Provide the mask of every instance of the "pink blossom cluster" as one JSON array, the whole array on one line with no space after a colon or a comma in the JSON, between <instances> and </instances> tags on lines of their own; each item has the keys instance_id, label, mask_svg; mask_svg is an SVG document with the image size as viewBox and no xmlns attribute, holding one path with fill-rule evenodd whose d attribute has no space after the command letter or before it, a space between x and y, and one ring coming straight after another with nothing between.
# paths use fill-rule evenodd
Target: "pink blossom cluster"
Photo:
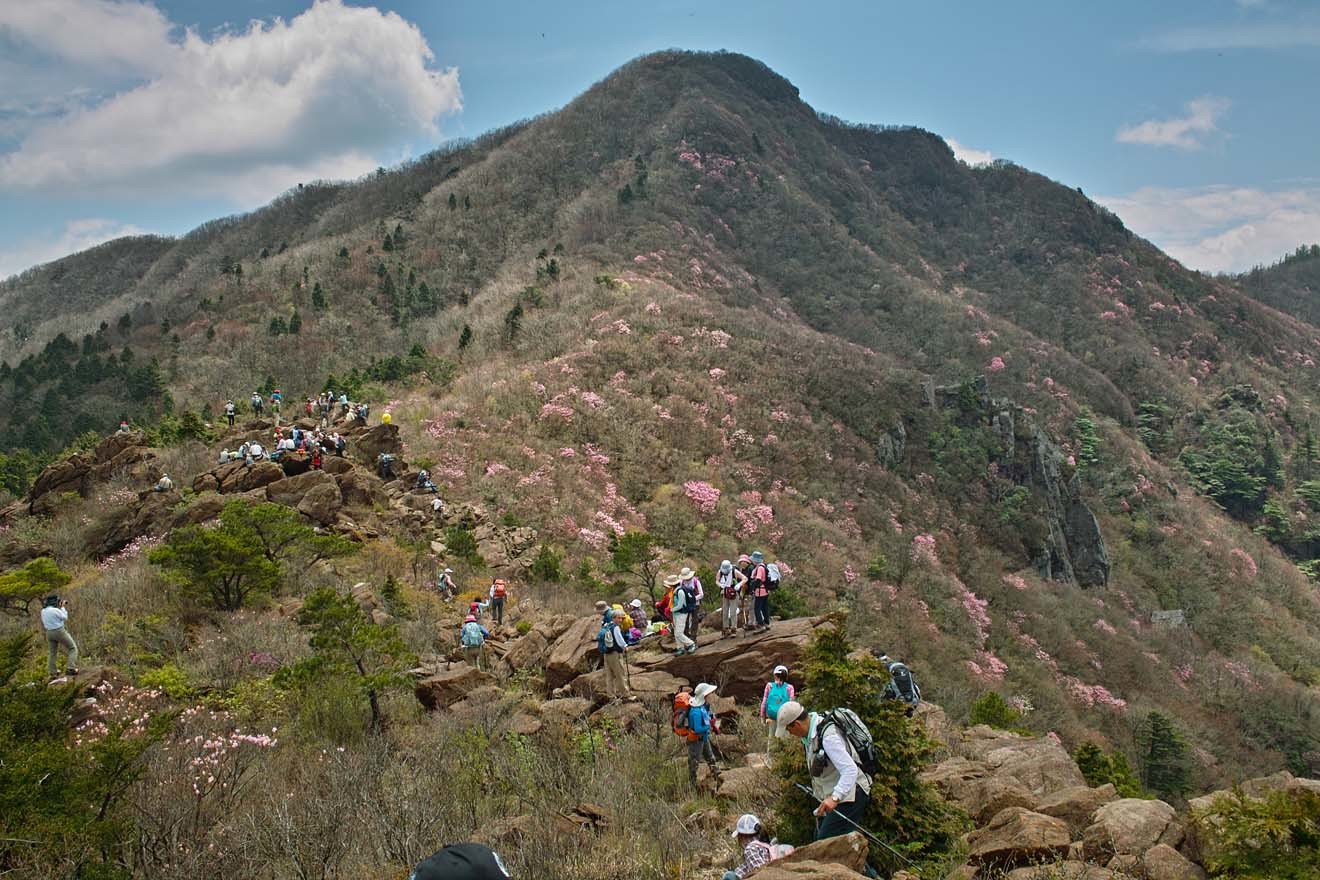
<instances>
[{"instance_id":1,"label":"pink blossom cluster","mask_svg":"<svg viewBox=\"0 0 1320 880\"><path fill-rule=\"evenodd\" d=\"M992 339L998 335L996 332L987 330L977 330L974 334L976 340L979 345L988 347L992 343Z\"/></svg>"},{"instance_id":2,"label":"pink blossom cluster","mask_svg":"<svg viewBox=\"0 0 1320 880\"><path fill-rule=\"evenodd\" d=\"M103 571L108 571L121 562L140 556L146 550L162 542L163 536L155 536L146 535L136 538L118 552L102 559L98 567Z\"/></svg>"},{"instance_id":3,"label":"pink blossom cluster","mask_svg":"<svg viewBox=\"0 0 1320 880\"><path fill-rule=\"evenodd\" d=\"M526 487L543 485L549 476L549 472L545 467L541 467L526 475L519 478L518 483L518 487Z\"/></svg>"},{"instance_id":4,"label":"pink blossom cluster","mask_svg":"<svg viewBox=\"0 0 1320 880\"><path fill-rule=\"evenodd\" d=\"M996 372L1004 370L1006 368L1006 364L1001 356L994 356L988 363L986 368L991 372Z\"/></svg>"},{"instance_id":5,"label":"pink blossom cluster","mask_svg":"<svg viewBox=\"0 0 1320 880\"><path fill-rule=\"evenodd\" d=\"M487 477L493 477L506 472L510 470L508 466L500 462L489 462L484 470Z\"/></svg>"},{"instance_id":6,"label":"pink blossom cluster","mask_svg":"<svg viewBox=\"0 0 1320 880\"><path fill-rule=\"evenodd\" d=\"M1222 666L1227 672L1247 686L1255 686L1255 680L1249 668L1244 663L1237 661L1225 661Z\"/></svg>"},{"instance_id":7,"label":"pink blossom cluster","mask_svg":"<svg viewBox=\"0 0 1320 880\"><path fill-rule=\"evenodd\" d=\"M613 322L611 326L618 335L631 335L632 331L630 325L625 321L620 319Z\"/></svg>"},{"instance_id":8,"label":"pink blossom cluster","mask_svg":"<svg viewBox=\"0 0 1320 880\"><path fill-rule=\"evenodd\" d=\"M972 624L976 634L976 643L978 648L982 648L988 636L991 620L987 610L988 606L988 600L979 598L960 581L955 580L958 588L959 599Z\"/></svg>"},{"instance_id":9,"label":"pink blossom cluster","mask_svg":"<svg viewBox=\"0 0 1320 880\"><path fill-rule=\"evenodd\" d=\"M1116 635L1117 630L1103 618L1098 618L1094 624L1095 629L1110 636Z\"/></svg>"},{"instance_id":10,"label":"pink blossom cluster","mask_svg":"<svg viewBox=\"0 0 1320 880\"><path fill-rule=\"evenodd\" d=\"M646 304L644 311L648 314L657 315L661 314L661 308L658 303L651 301Z\"/></svg>"},{"instance_id":11,"label":"pink blossom cluster","mask_svg":"<svg viewBox=\"0 0 1320 880\"><path fill-rule=\"evenodd\" d=\"M735 516L739 527L737 533L740 538L745 538L758 532L762 526L770 524L774 519L773 509L769 505L759 504L735 510Z\"/></svg>"},{"instance_id":12,"label":"pink blossom cluster","mask_svg":"<svg viewBox=\"0 0 1320 880\"><path fill-rule=\"evenodd\" d=\"M1089 685L1072 676L1064 676L1059 682L1070 695L1087 708L1098 707L1110 708L1116 711L1124 711L1127 706L1127 701L1115 696L1104 687L1100 685Z\"/></svg>"},{"instance_id":13,"label":"pink blossom cluster","mask_svg":"<svg viewBox=\"0 0 1320 880\"><path fill-rule=\"evenodd\" d=\"M566 422L572 422L574 415L574 411L569 407L561 404L553 403L548 403L543 405L540 411L539 419L543 421L551 419L561 419Z\"/></svg>"},{"instance_id":14,"label":"pink blossom cluster","mask_svg":"<svg viewBox=\"0 0 1320 880\"><path fill-rule=\"evenodd\" d=\"M990 651L981 650L977 655L977 659L973 661L966 661L968 668L977 676L994 682L1002 681L1008 670L1008 666L1003 661Z\"/></svg>"},{"instance_id":15,"label":"pink blossom cluster","mask_svg":"<svg viewBox=\"0 0 1320 880\"><path fill-rule=\"evenodd\" d=\"M1005 584L1018 591L1025 591L1029 588L1026 581L1021 575L1015 574L1008 574L1003 576L1002 580Z\"/></svg>"},{"instance_id":16,"label":"pink blossom cluster","mask_svg":"<svg viewBox=\"0 0 1320 880\"><path fill-rule=\"evenodd\" d=\"M790 414L783 410L778 409L770 411L770 419L775 422L784 423L791 420Z\"/></svg>"},{"instance_id":17,"label":"pink blossom cluster","mask_svg":"<svg viewBox=\"0 0 1320 880\"><path fill-rule=\"evenodd\" d=\"M716 367L711 369L707 372L712 379L717 381L721 379L726 375L726 370Z\"/></svg>"},{"instance_id":18,"label":"pink blossom cluster","mask_svg":"<svg viewBox=\"0 0 1320 880\"><path fill-rule=\"evenodd\" d=\"M1240 548L1235 547L1230 552L1230 556L1239 564L1239 568L1242 574L1249 579L1254 579L1258 573L1258 565L1252 556Z\"/></svg>"},{"instance_id":19,"label":"pink blossom cluster","mask_svg":"<svg viewBox=\"0 0 1320 880\"><path fill-rule=\"evenodd\" d=\"M1194 670L1191 664L1185 664L1174 667L1173 672L1176 679L1179 683L1184 685L1191 681L1194 674Z\"/></svg>"},{"instance_id":20,"label":"pink blossom cluster","mask_svg":"<svg viewBox=\"0 0 1320 880\"><path fill-rule=\"evenodd\" d=\"M583 542L598 550L604 548L607 542L606 534L602 531L583 527L579 531L579 535Z\"/></svg>"},{"instance_id":21,"label":"pink blossom cluster","mask_svg":"<svg viewBox=\"0 0 1320 880\"><path fill-rule=\"evenodd\" d=\"M576 457L576 450L572 447L562 447L559 451L559 456L562 458Z\"/></svg>"},{"instance_id":22,"label":"pink blossom cluster","mask_svg":"<svg viewBox=\"0 0 1320 880\"><path fill-rule=\"evenodd\" d=\"M610 463L610 457L601 452L597 444L587 443L584 447L589 462L594 465L606 465Z\"/></svg>"},{"instance_id":23,"label":"pink blossom cluster","mask_svg":"<svg viewBox=\"0 0 1320 880\"><path fill-rule=\"evenodd\" d=\"M585 391L580 393L579 398L593 410L603 408L606 402L602 396L592 391Z\"/></svg>"},{"instance_id":24,"label":"pink blossom cluster","mask_svg":"<svg viewBox=\"0 0 1320 880\"><path fill-rule=\"evenodd\" d=\"M858 572L852 567L851 562L845 565L842 573L845 584L851 585L858 579Z\"/></svg>"},{"instance_id":25,"label":"pink blossom cluster","mask_svg":"<svg viewBox=\"0 0 1320 880\"><path fill-rule=\"evenodd\" d=\"M932 534L919 534L914 537L911 546L911 560L916 563L934 566L938 564L938 558L936 554L936 540Z\"/></svg>"},{"instance_id":26,"label":"pink blossom cluster","mask_svg":"<svg viewBox=\"0 0 1320 880\"><path fill-rule=\"evenodd\" d=\"M703 514L709 514L715 511L721 496L721 490L706 481L691 480L686 482L684 486L686 496Z\"/></svg>"}]
</instances>

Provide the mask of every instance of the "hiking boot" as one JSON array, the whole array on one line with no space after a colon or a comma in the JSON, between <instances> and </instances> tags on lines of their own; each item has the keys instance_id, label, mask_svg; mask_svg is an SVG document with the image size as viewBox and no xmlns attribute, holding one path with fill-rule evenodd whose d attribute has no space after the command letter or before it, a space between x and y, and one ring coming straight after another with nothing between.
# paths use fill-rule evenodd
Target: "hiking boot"
<instances>
[{"instance_id":1,"label":"hiking boot","mask_svg":"<svg viewBox=\"0 0 1320 880\"><path fill-rule=\"evenodd\" d=\"M68 668L64 671L66 676L71 676L79 674L80 670L76 668Z\"/></svg>"}]
</instances>

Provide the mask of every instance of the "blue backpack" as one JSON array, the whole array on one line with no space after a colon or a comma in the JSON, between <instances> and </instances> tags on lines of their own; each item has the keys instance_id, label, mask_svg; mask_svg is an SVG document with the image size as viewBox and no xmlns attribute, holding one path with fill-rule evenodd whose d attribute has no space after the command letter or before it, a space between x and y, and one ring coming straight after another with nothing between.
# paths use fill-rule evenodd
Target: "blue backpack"
<instances>
[{"instance_id":1,"label":"blue backpack","mask_svg":"<svg viewBox=\"0 0 1320 880\"><path fill-rule=\"evenodd\" d=\"M711 731L709 707L703 706L693 706L689 708L688 719L688 726L692 733L704 737Z\"/></svg>"},{"instance_id":2,"label":"blue backpack","mask_svg":"<svg viewBox=\"0 0 1320 880\"><path fill-rule=\"evenodd\" d=\"M474 622L468 622L463 625L461 636L461 643L463 647L471 648L476 647L481 647L484 641L484 637L479 624Z\"/></svg>"},{"instance_id":3,"label":"blue backpack","mask_svg":"<svg viewBox=\"0 0 1320 880\"><path fill-rule=\"evenodd\" d=\"M766 700L766 717L770 719L776 719L779 708L790 699L788 682L782 683L771 683Z\"/></svg>"}]
</instances>

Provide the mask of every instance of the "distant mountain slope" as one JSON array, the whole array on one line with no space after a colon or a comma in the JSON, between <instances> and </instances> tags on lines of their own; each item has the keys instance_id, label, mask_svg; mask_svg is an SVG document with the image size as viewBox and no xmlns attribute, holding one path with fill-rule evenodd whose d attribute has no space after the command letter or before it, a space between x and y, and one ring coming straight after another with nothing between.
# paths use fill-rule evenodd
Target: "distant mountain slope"
<instances>
[{"instance_id":1,"label":"distant mountain slope","mask_svg":"<svg viewBox=\"0 0 1320 880\"><path fill-rule=\"evenodd\" d=\"M6 336L0 382L0 452L52 454L83 430L111 428L119 414L215 416L225 399L276 383L291 400L326 387L350 388L394 412L415 460L427 462L449 496L481 501L550 537L588 585L601 583L610 533L645 526L675 555L714 560L758 544L792 564L805 602L850 608L871 641L900 647L932 677L956 715L977 691L992 687L1037 707L1032 723L1079 740L1093 734L1127 745L1137 714L1158 707L1180 719L1213 761L1320 765L1320 711L1309 690L1320 677L1320 610L1309 576L1320 559L1320 478L1313 427L1318 330L1227 281L1187 271L1077 191L1006 162L978 169L959 163L939 136L915 129L850 125L813 111L788 81L743 55L664 52L631 62L561 110L352 184L310 184L251 214L208 224L176 241L159 243L65 309L54 276L75 269L86 276L130 246L119 242L32 271L0 288L0 310L31 317L29 335ZM1155 611L1183 611L1189 629L1155 627Z\"/></svg>"},{"instance_id":2,"label":"distant mountain slope","mask_svg":"<svg viewBox=\"0 0 1320 880\"><path fill-rule=\"evenodd\" d=\"M1254 269L1238 277L1239 286L1253 298L1320 327L1320 245L1302 247L1273 266Z\"/></svg>"}]
</instances>

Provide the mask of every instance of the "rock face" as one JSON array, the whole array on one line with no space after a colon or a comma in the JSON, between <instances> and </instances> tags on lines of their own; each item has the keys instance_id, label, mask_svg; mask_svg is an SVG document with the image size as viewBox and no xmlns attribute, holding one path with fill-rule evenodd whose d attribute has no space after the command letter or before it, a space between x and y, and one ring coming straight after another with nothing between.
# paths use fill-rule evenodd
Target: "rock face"
<instances>
[{"instance_id":1,"label":"rock face","mask_svg":"<svg viewBox=\"0 0 1320 880\"><path fill-rule=\"evenodd\" d=\"M344 473L335 475L345 504L366 507L383 506L388 503L388 498L377 478L367 475L361 468L355 468Z\"/></svg>"},{"instance_id":2,"label":"rock face","mask_svg":"<svg viewBox=\"0 0 1320 880\"><path fill-rule=\"evenodd\" d=\"M155 466L155 452L148 448L145 434L136 431L113 434L105 438L90 452L77 454L51 464L37 476L26 498L30 513L40 515L52 513L61 496L70 492L85 496L93 485L104 482L115 476L122 475L137 483L153 482L158 476Z\"/></svg>"},{"instance_id":3,"label":"rock face","mask_svg":"<svg viewBox=\"0 0 1320 880\"><path fill-rule=\"evenodd\" d=\"M1140 855L1158 844L1165 844L1175 848L1183 840L1183 830L1173 807L1163 801L1123 798L1096 809L1092 824L1085 831L1083 837L1084 852L1088 860L1106 864L1114 855Z\"/></svg>"},{"instance_id":4,"label":"rock face","mask_svg":"<svg viewBox=\"0 0 1320 880\"><path fill-rule=\"evenodd\" d=\"M1032 491L1047 534L1044 544L1037 549L1034 561L1042 576L1077 583L1082 586L1104 586L1108 580L1111 563L1096 517L1081 498L1079 475L1066 465L1066 457L1041 426L1021 407L1009 400L992 398L984 375L954 386L926 386L926 401L935 408L954 412L957 419L969 427L987 428L999 438L1001 449L998 464L1001 474Z\"/></svg>"},{"instance_id":5,"label":"rock face","mask_svg":"<svg viewBox=\"0 0 1320 880\"><path fill-rule=\"evenodd\" d=\"M1118 855L1109 863L1108 868L1148 880L1206 880L1206 872L1168 844L1158 844L1139 856L1135 855Z\"/></svg>"},{"instance_id":6,"label":"rock face","mask_svg":"<svg viewBox=\"0 0 1320 880\"><path fill-rule=\"evenodd\" d=\"M1011 775L1036 795L1043 796L1067 788L1085 786L1085 780L1077 766L1062 745L1047 737L1032 738L997 730L981 725L964 732L964 748L967 753L989 765L996 775Z\"/></svg>"},{"instance_id":7,"label":"rock face","mask_svg":"<svg viewBox=\"0 0 1320 880\"><path fill-rule=\"evenodd\" d=\"M332 479L329 483L321 483L312 487L298 503L296 509L313 521L324 526L334 523L343 502L341 492Z\"/></svg>"},{"instance_id":8,"label":"rock face","mask_svg":"<svg viewBox=\"0 0 1320 880\"><path fill-rule=\"evenodd\" d=\"M378 424L364 431L351 440L353 451L358 459L374 466L377 456L382 453L397 455L401 454L402 446L399 436L398 426L391 424Z\"/></svg>"},{"instance_id":9,"label":"rock face","mask_svg":"<svg viewBox=\"0 0 1320 880\"><path fill-rule=\"evenodd\" d=\"M1094 813L1100 807L1117 799L1117 792L1112 784L1107 784L1098 788L1079 786L1062 789L1044 797L1036 807L1036 811L1062 819L1067 823L1074 837L1078 836L1091 824Z\"/></svg>"},{"instance_id":10,"label":"rock face","mask_svg":"<svg viewBox=\"0 0 1320 880\"><path fill-rule=\"evenodd\" d=\"M786 857L772 864L786 868L793 865L815 863L843 868L853 872L864 872L869 845L865 838L857 832L850 833L804 845ZM758 872L757 877L764 876Z\"/></svg>"},{"instance_id":11,"label":"rock face","mask_svg":"<svg viewBox=\"0 0 1320 880\"><path fill-rule=\"evenodd\" d=\"M295 508L307 493L316 486L326 484L335 485L334 477L323 471L307 471L307 472L275 481L265 486L266 498L271 502Z\"/></svg>"},{"instance_id":12,"label":"rock face","mask_svg":"<svg viewBox=\"0 0 1320 880\"><path fill-rule=\"evenodd\" d=\"M968 858L969 863L990 870L1004 870L1063 857L1069 851L1070 837L1067 825L1061 820L1019 807L1010 807L997 814L986 827L972 833L969 838L971 845Z\"/></svg>"},{"instance_id":13,"label":"rock face","mask_svg":"<svg viewBox=\"0 0 1320 880\"><path fill-rule=\"evenodd\" d=\"M146 492L141 494L136 505L120 511L105 524L105 530L99 536L100 543L96 550L97 556L106 556L117 552L125 547L136 538L156 532L161 532L171 525L174 518L173 508L183 500L176 491L164 492Z\"/></svg>"},{"instance_id":14,"label":"rock face","mask_svg":"<svg viewBox=\"0 0 1320 880\"><path fill-rule=\"evenodd\" d=\"M545 669L545 686L549 692L567 684L580 675L586 673L597 652L595 639L600 626L599 620L594 616L577 619L551 646Z\"/></svg>"},{"instance_id":15,"label":"rock face","mask_svg":"<svg viewBox=\"0 0 1320 880\"><path fill-rule=\"evenodd\" d=\"M823 618L801 618L775 622L768 631L748 637L720 640L718 632L699 636L697 652L679 657L668 653L661 657L638 658L636 668L661 670L691 682L722 682L720 692L723 696L732 696L743 702L758 701L774 666L781 663L793 668L801 657L817 627L830 624ZM596 627L590 632L594 640Z\"/></svg>"},{"instance_id":16,"label":"rock face","mask_svg":"<svg viewBox=\"0 0 1320 880\"><path fill-rule=\"evenodd\" d=\"M495 676L464 664L451 663L442 668L413 670L416 681L414 687L415 696L422 705L431 710L449 707L463 699L469 693L479 687L496 684Z\"/></svg>"}]
</instances>

